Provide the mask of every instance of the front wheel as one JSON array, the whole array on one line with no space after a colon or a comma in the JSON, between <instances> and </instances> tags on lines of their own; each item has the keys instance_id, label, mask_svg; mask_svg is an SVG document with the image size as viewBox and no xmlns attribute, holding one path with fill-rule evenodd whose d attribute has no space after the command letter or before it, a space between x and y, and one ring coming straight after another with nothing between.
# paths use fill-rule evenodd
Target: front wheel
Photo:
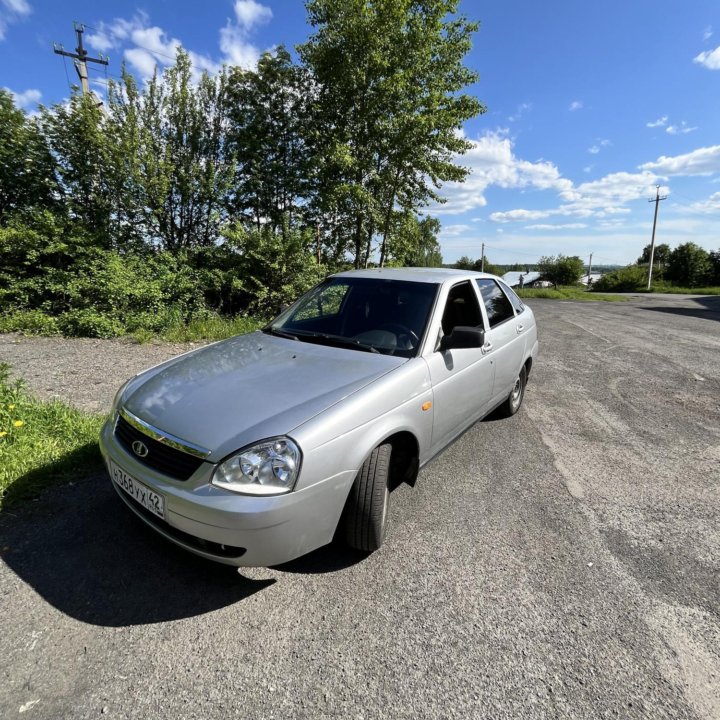
<instances>
[{"instance_id":1,"label":"front wheel","mask_svg":"<svg viewBox=\"0 0 720 720\"><path fill-rule=\"evenodd\" d=\"M344 533L346 541L350 546L358 550L370 552L379 548L382 544L386 533L389 498L389 471L392 446L388 442L375 448L365 462L357 475L349 495L344 515Z\"/></svg>"},{"instance_id":2,"label":"front wheel","mask_svg":"<svg viewBox=\"0 0 720 720\"><path fill-rule=\"evenodd\" d=\"M527 378L525 367L522 367L517 377L510 394L504 403L500 407L500 414L505 417L509 417L517 413L523 401Z\"/></svg>"}]
</instances>

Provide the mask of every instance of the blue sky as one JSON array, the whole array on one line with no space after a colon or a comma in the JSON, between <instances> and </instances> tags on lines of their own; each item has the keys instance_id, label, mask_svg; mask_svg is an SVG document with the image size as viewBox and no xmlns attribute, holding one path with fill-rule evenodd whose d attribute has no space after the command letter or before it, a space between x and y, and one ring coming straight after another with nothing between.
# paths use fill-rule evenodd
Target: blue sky
<instances>
[{"instance_id":1,"label":"blue sky","mask_svg":"<svg viewBox=\"0 0 720 720\"><path fill-rule=\"evenodd\" d=\"M467 123L463 131L474 147L459 161L473 171L464 184L443 187L447 204L427 209L442 221L441 245L446 263L462 255L479 257L482 241L493 263L532 262L542 254L594 254L594 263L632 263L650 240L656 183L668 197L660 206L657 241L672 245L693 240L707 249L720 249L720 4L715 0L693 0L687 4L662 0L605 0L601 3L567 0L542 3L532 0L464 1L462 11L482 24L466 62L480 73L480 81L470 89L489 108L487 113ZM197 66L212 71L226 61L251 66L261 51L282 43L292 48L309 34L302 2L241 0L148 0L139 3L110 0L0 0L0 84L15 93L17 102L32 112L39 103L61 102L68 94L68 78L75 83L74 68L52 52L53 41L74 48L73 19L86 23L88 49L110 56L109 74L117 75L123 59L137 76L148 76L155 64L168 64L178 42L190 52ZM104 70L91 70L97 92L102 95Z\"/></svg>"}]
</instances>

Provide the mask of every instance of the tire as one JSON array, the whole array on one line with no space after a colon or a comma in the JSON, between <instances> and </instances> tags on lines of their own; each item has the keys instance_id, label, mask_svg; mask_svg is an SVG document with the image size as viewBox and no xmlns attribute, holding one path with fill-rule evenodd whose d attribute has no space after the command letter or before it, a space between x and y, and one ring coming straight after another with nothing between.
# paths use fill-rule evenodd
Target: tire
<instances>
[{"instance_id":1,"label":"tire","mask_svg":"<svg viewBox=\"0 0 720 720\"><path fill-rule=\"evenodd\" d=\"M376 550L382 545L386 532L389 497L389 471L392 446L388 443L376 447L364 463L355 479L346 504L344 522L344 533L346 542L355 549L368 552Z\"/></svg>"},{"instance_id":2,"label":"tire","mask_svg":"<svg viewBox=\"0 0 720 720\"><path fill-rule=\"evenodd\" d=\"M523 402L527 379L525 367L522 367L510 394L504 403L499 407L499 412L502 417L510 417L518 412Z\"/></svg>"}]
</instances>

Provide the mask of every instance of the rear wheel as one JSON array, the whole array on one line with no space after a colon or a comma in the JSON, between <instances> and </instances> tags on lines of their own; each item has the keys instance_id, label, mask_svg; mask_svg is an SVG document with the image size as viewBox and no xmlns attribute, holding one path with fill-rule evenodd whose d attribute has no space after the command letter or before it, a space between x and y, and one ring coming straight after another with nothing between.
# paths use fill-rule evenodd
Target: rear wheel
<instances>
[{"instance_id":1,"label":"rear wheel","mask_svg":"<svg viewBox=\"0 0 720 720\"><path fill-rule=\"evenodd\" d=\"M506 401L500 407L500 412L502 416L509 417L515 414L519 409L523 401L527 378L526 369L523 366L514 384L511 392Z\"/></svg>"},{"instance_id":2,"label":"rear wheel","mask_svg":"<svg viewBox=\"0 0 720 720\"><path fill-rule=\"evenodd\" d=\"M344 519L344 531L346 542L353 548L364 551L374 551L382 545L386 532L389 497L389 471L392 446L387 443L375 448L367 459L356 477L347 502Z\"/></svg>"}]
</instances>

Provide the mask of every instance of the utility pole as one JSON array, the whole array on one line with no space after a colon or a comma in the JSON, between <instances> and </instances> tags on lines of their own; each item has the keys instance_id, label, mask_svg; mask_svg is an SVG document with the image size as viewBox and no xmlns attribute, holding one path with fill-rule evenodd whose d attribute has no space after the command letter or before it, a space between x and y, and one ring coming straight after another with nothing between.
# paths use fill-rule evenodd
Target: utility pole
<instances>
[{"instance_id":1,"label":"utility pole","mask_svg":"<svg viewBox=\"0 0 720 720\"><path fill-rule=\"evenodd\" d=\"M109 62L109 58L102 55L97 58L89 57L87 51L83 45L83 34L85 30L85 25L74 21L74 28L77 38L77 45L75 53L65 51L63 46L56 43L53 44L53 49L56 54L72 58L74 61L75 68L81 83L82 90L84 95L89 95L90 91L88 79L87 62L93 62L107 66Z\"/></svg>"},{"instance_id":2,"label":"utility pole","mask_svg":"<svg viewBox=\"0 0 720 720\"><path fill-rule=\"evenodd\" d=\"M481 272L484 272L485 256L484 251L485 243L482 243L481 256Z\"/></svg>"},{"instance_id":3,"label":"utility pole","mask_svg":"<svg viewBox=\"0 0 720 720\"><path fill-rule=\"evenodd\" d=\"M592 261L593 253L590 253L589 259L588 272L587 271L588 286L590 283L590 279L592 267Z\"/></svg>"},{"instance_id":4,"label":"utility pole","mask_svg":"<svg viewBox=\"0 0 720 720\"><path fill-rule=\"evenodd\" d=\"M649 199L648 202L654 202L655 204L654 218L652 232L651 247L649 263L647 289L649 292L651 288L653 265L654 260L655 238L656 227L658 212L659 202L663 200L667 199L668 195L660 197L659 192L660 185L656 185L656 199Z\"/></svg>"}]
</instances>

